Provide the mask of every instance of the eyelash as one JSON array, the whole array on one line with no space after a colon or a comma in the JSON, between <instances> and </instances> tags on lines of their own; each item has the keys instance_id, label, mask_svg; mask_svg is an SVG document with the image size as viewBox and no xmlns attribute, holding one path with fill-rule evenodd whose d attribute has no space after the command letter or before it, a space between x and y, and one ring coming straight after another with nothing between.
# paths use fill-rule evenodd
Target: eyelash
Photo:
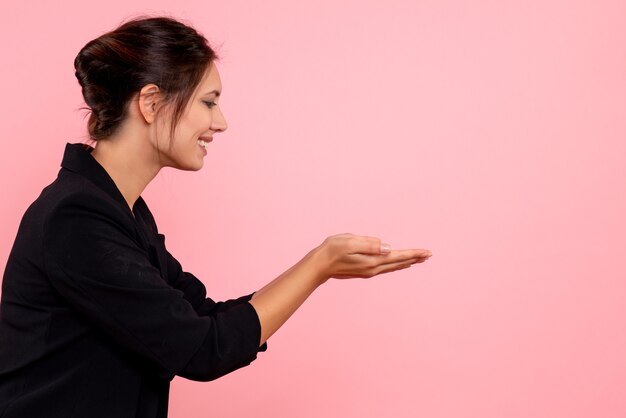
<instances>
[{"instance_id":1,"label":"eyelash","mask_svg":"<svg viewBox=\"0 0 626 418\"><path fill-rule=\"evenodd\" d=\"M217 103L210 101L204 101L204 102L207 106L210 109L215 106L217 105Z\"/></svg>"}]
</instances>

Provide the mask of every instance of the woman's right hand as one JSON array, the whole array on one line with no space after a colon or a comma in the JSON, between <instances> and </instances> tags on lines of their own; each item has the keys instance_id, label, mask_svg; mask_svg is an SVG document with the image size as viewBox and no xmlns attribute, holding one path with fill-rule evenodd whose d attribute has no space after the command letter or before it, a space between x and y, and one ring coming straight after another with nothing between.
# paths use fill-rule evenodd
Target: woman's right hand
<instances>
[{"instance_id":1,"label":"woman's right hand","mask_svg":"<svg viewBox=\"0 0 626 418\"><path fill-rule=\"evenodd\" d=\"M433 254L428 250L423 249L391 250L388 244L383 244L379 238L353 235L345 233L328 237L321 245L314 250L317 256L322 280L325 281L329 278L345 279L354 278L369 278L377 275L407 268L414 264L424 262Z\"/></svg>"},{"instance_id":2,"label":"woman's right hand","mask_svg":"<svg viewBox=\"0 0 626 418\"><path fill-rule=\"evenodd\" d=\"M422 249L406 250L392 250L378 238L359 236L351 234L341 234L328 237L321 245L311 251L300 261L254 294L249 303L255 308L261 324L261 336L259 345L263 344L294 313L316 288L331 278L366 278L409 267L415 263L423 262L431 256L430 251Z\"/></svg>"}]
</instances>

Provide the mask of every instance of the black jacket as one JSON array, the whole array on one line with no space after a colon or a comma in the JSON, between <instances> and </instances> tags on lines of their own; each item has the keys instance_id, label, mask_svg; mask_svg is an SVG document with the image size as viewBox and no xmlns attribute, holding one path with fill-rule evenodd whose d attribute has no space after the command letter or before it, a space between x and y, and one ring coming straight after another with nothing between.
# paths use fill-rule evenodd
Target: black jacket
<instances>
[{"instance_id":1,"label":"black jacket","mask_svg":"<svg viewBox=\"0 0 626 418\"><path fill-rule=\"evenodd\" d=\"M247 296L218 304L206 296L205 287L196 277L183 271L180 265L165 248L163 235L159 234L150 211L140 196L131 211L110 176L90 154L91 149L83 144L67 144L58 178L45 189L24 215L4 273L0 310L0 418L54 417L71 418L146 418L167 417L169 382L176 375L195 380L212 380L250 363L266 346L259 347L260 321Z\"/></svg>"}]
</instances>

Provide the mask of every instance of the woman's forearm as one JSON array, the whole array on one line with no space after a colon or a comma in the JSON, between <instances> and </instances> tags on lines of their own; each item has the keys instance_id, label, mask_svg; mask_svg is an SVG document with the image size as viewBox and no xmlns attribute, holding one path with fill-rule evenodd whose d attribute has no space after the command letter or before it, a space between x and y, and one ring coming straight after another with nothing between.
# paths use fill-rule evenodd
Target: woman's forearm
<instances>
[{"instance_id":1,"label":"woman's forearm","mask_svg":"<svg viewBox=\"0 0 626 418\"><path fill-rule=\"evenodd\" d=\"M290 317L316 289L329 278L323 275L319 260L320 255L316 250L312 250L304 258L254 294L250 302L258 314L261 324L261 345L283 325Z\"/></svg>"}]
</instances>

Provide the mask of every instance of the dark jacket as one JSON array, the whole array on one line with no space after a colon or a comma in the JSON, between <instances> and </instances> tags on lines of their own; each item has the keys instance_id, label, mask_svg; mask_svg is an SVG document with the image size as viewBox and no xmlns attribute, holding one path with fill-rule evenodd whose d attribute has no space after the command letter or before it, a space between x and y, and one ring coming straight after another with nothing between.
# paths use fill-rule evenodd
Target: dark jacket
<instances>
[{"instance_id":1,"label":"dark jacket","mask_svg":"<svg viewBox=\"0 0 626 418\"><path fill-rule=\"evenodd\" d=\"M201 381L212 380L249 364L266 346L259 347L260 323L255 310L248 302L252 295L217 303L206 297L205 287L196 277L186 272L165 248L164 241L146 204L140 196L131 211L111 178L90 154L92 149L83 144L67 144L58 178L45 189L24 215L4 273L0 310L0 417L153 418L167 416L169 384L174 375Z\"/></svg>"}]
</instances>

